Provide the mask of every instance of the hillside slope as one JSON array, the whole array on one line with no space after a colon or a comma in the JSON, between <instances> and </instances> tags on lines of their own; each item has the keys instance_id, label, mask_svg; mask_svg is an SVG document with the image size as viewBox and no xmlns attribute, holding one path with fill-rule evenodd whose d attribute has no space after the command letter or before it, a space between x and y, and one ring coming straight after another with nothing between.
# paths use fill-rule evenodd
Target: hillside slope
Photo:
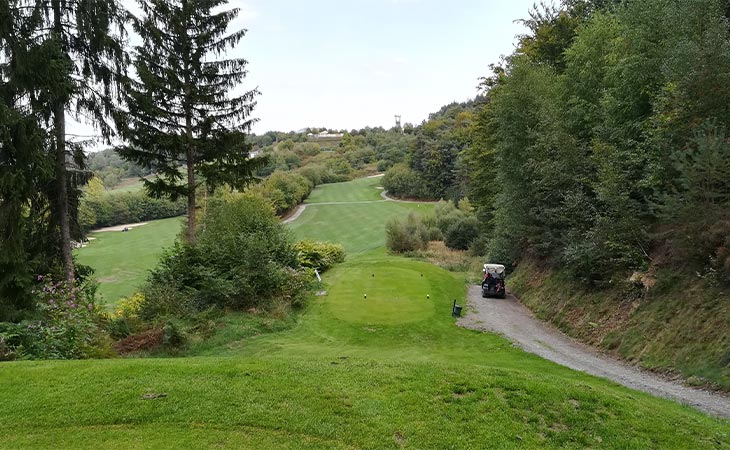
<instances>
[{"instance_id":1,"label":"hillside slope","mask_svg":"<svg viewBox=\"0 0 730 450\"><path fill-rule=\"evenodd\" d=\"M668 270L658 274L656 285L648 289L639 283L619 282L604 290L589 290L579 285L565 274L543 269L533 262L524 262L513 272L509 283L513 293L539 317L552 323L571 336L621 358L656 371L684 376L689 384L712 386L726 391L730 389L730 295L693 276L684 276Z\"/></svg>"}]
</instances>

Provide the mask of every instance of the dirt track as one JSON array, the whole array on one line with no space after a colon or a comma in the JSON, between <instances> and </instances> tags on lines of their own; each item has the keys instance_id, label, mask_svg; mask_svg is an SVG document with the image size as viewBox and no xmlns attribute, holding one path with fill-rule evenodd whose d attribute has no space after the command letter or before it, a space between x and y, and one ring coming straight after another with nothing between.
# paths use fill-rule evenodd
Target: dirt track
<instances>
[{"instance_id":1,"label":"dirt track","mask_svg":"<svg viewBox=\"0 0 730 450\"><path fill-rule=\"evenodd\" d=\"M510 295L505 299L481 298L480 286L470 286L468 293L468 303L465 316L458 320L458 325L475 330L495 332L502 335L526 351L533 353L567 367L611 380L625 386L686 404L713 415L730 418L730 397L705 391L662 379L658 376L628 365L600 354L594 350L569 338L558 330L535 318L529 310Z\"/></svg>"}]
</instances>

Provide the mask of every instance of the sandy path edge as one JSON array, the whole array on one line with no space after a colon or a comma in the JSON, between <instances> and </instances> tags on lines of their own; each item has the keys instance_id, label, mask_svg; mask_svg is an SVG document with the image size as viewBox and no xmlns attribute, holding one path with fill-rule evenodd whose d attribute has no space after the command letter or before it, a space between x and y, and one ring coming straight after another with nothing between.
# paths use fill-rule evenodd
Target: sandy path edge
<instances>
[{"instance_id":1,"label":"sandy path edge","mask_svg":"<svg viewBox=\"0 0 730 450\"><path fill-rule=\"evenodd\" d=\"M102 232L121 231L125 228L130 229L148 224L148 222L141 222L135 223L125 224L92 230L91 232Z\"/></svg>"}]
</instances>

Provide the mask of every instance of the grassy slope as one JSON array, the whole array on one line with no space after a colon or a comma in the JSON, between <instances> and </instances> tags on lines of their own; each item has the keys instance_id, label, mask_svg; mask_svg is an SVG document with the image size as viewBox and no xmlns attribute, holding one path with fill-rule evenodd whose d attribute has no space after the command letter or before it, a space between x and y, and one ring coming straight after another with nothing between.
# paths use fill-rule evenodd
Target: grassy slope
<instances>
[{"instance_id":1,"label":"grassy slope","mask_svg":"<svg viewBox=\"0 0 730 450\"><path fill-rule=\"evenodd\" d=\"M316 298L291 330L198 348L200 356L182 359L165 359L5 363L0 374L0 434L0 448L255 448L259 449L340 448L581 448L730 448L730 422L710 418L686 407L640 393L565 368L520 351L498 336L459 329L449 315L452 298L464 296L463 278L426 263L387 255L382 248L370 249L361 243L343 242L350 251L347 261L324 275L328 296ZM360 216L354 216L332 231L303 225L295 228L297 235L319 238L326 232L340 233L330 237L349 236L346 229L362 226ZM167 397L142 401L141 395L147 393L166 393ZM379 232L366 228L360 231L374 239ZM309 213L328 211L323 207L311 207Z\"/></svg>"},{"instance_id":2,"label":"grassy slope","mask_svg":"<svg viewBox=\"0 0 730 450\"><path fill-rule=\"evenodd\" d=\"M133 177L129 178L121 179L120 183L110 189L110 191L117 192L137 192L143 189L144 185L142 181L137 177Z\"/></svg>"},{"instance_id":3,"label":"grassy slope","mask_svg":"<svg viewBox=\"0 0 730 450\"><path fill-rule=\"evenodd\" d=\"M604 291L586 291L561 273L545 273L526 262L511 277L510 286L539 317L552 322L571 335L628 360L636 362L650 369L677 371L699 383L701 378L708 380L725 390L730 390L730 300L727 293L719 291L699 280L660 272L659 283L644 297L622 286Z\"/></svg>"},{"instance_id":4,"label":"grassy slope","mask_svg":"<svg viewBox=\"0 0 730 450\"><path fill-rule=\"evenodd\" d=\"M372 201L384 200L380 194L382 190L375 189L381 184L382 177L375 177L373 178L362 178L348 182L324 185L321 185L314 189L308 198L304 203L339 202Z\"/></svg>"},{"instance_id":5,"label":"grassy slope","mask_svg":"<svg viewBox=\"0 0 730 450\"><path fill-rule=\"evenodd\" d=\"M100 283L99 290L102 302L109 307L113 306L119 298L133 294L146 278L149 270L155 266L161 253L165 247L171 246L181 228L181 218L171 218L150 222L146 225L134 228L127 232L95 232L90 235L95 239L90 241L89 245L77 251L78 262L93 267L95 271L95 276Z\"/></svg>"}]
</instances>

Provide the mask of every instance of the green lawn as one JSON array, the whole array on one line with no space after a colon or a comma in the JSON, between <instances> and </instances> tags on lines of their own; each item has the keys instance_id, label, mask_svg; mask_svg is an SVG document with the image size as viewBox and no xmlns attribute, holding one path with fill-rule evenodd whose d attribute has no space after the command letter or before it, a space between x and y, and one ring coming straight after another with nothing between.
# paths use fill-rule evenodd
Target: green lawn
<instances>
[{"instance_id":1,"label":"green lawn","mask_svg":"<svg viewBox=\"0 0 730 450\"><path fill-rule=\"evenodd\" d=\"M730 449L730 421L711 418L692 409L571 370L518 350L500 336L457 328L449 313L454 298L464 301L464 274L451 273L425 262L388 255L382 247L382 219L411 211L413 206L390 203L313 206L291 226L297 236L341 241L349 251L347 261L324 274L325 296L314 298L292 328L263 334L222 328L209 342L193 345L190 358L130 359L91 361L3 363L0 367L0 448L170 449L181 448L322 449L529 449L533 448L566 449ZM340 195L367 196L350 190L374 188L359 184L323 186L339 191L319 194L336 202ZM337 225L322 226L322 215L338 221ZM241 315L231 315L231 323L249 324ZM159 399L143 400L143 394L167 394Z\"/></svg>"},{"instance_id":2,"label":"green lawn","mask_svg":"<svg viewBox=\"0 0 730 450\"><path fill-rule=\"evenodd\" d=\"M348 182L322 185L316 187L305 202L306 203L335 202L377 201L383 199L380 194L383 189L375 189L382 185L382 177L375 177L373 178L363 178Z\"/></svg>"},{"instance_id":3,"label":"green lawn","mask_svg":"<svg viewBox=\"0 0 730 450\"><path fill-rule=\"evenodd\" d=\"M390 202L367 203L311 205L307 207L300 217L289 226L300 237L307 237L319 240L343 244L349 256L385 246L385 223L389 218L407 215L411 211L424 212L434 207L429 204L418 204Z\"/></svg>"},{"instance_id":4,"label":"green lawn","mask_svg":"<svg viewBox=\"0 0 730 450\"><path fill-rule=\"evenodd\" d=\"M90 266L96 271L94 275L100 284L99 289L101 303L111 308L121 298L133 294L146 278L148 273L156 264L164 248L172 245L182 226L181 218L172 218L149 222L147 225L133 228L127 232L115 231L90 233L91 240L87 246L77 251L77 259L79 263Z\"/></svg>"}]
</instances>

